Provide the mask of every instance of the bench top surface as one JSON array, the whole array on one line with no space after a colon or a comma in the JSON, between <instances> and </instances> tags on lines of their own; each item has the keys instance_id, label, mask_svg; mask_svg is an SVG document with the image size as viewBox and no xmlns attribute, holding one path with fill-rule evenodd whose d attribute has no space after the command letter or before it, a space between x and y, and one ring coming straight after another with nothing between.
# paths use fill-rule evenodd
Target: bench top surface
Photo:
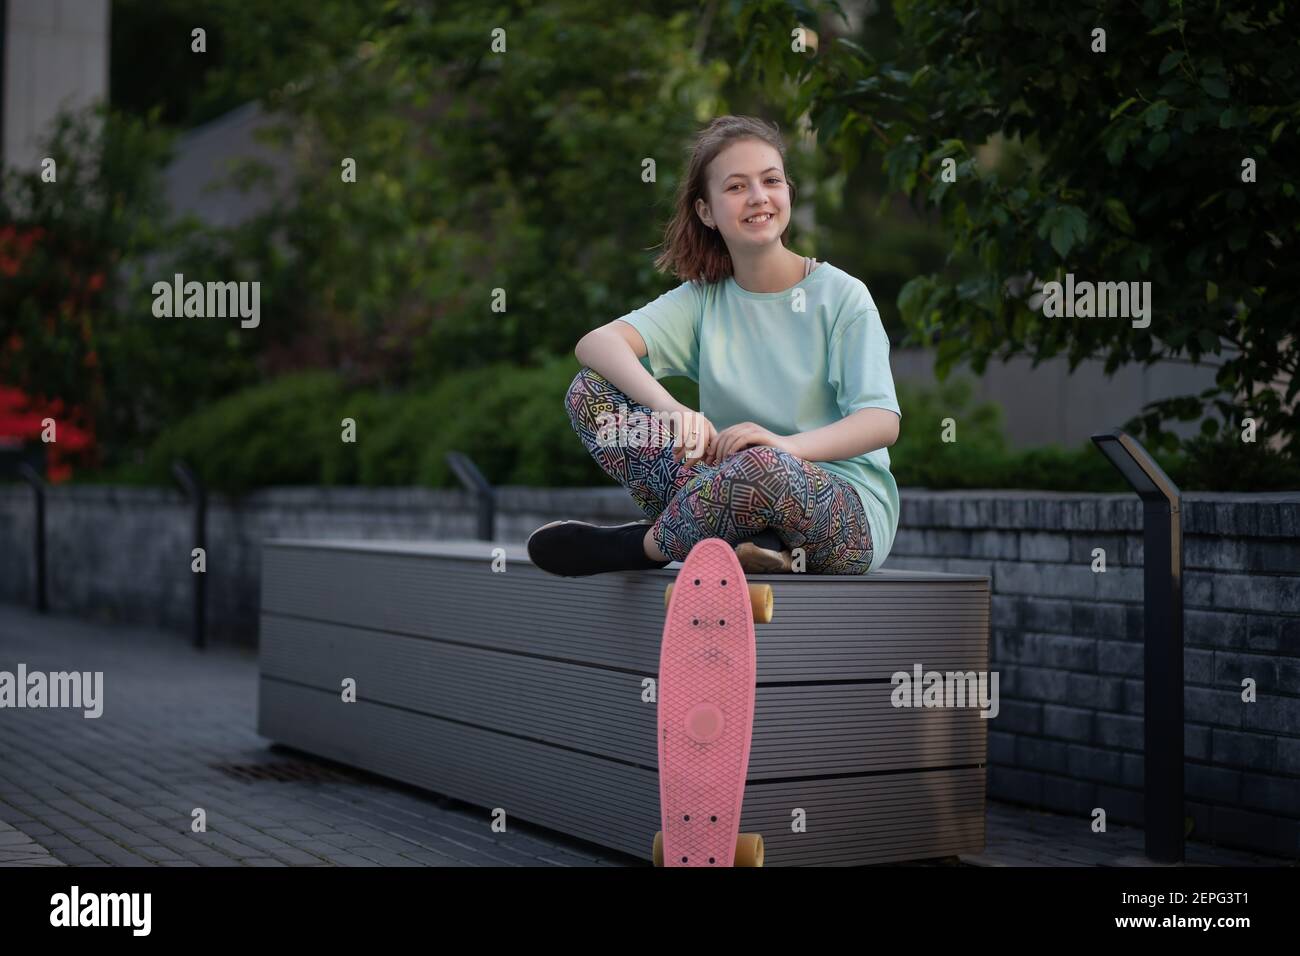
<instances>
[{"instance_id":1,"label":"bench top surface","mask_svg":"<svg viewBox=\"0 0 1300 956\"><path fill-rule=\"evenodd\" d=\"M519 544L473 540L427 540L270 538L263 541L266 547L293 549L330 550L471 560L483 560L491 557L494 548L503 548L507 561L531 563L525 547ZM988 582L988 576L939 572L881 569L865 575L775 574L748 574L747 578L793 579L880 582L968 581L973 582ZM681 562L673 562L665 567L637 573L674 577L681 566Z\"/></svg>"}]
</instances>

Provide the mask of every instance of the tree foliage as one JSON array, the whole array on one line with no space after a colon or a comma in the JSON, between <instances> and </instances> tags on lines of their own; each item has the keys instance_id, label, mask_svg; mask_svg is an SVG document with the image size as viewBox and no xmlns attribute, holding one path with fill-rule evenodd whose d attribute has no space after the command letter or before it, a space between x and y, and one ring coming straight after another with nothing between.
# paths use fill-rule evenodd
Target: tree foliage
<instances>
[{"instance_id":1,"label":"tree foliage","mask_svg":"<svg viewBox=\"0 0 1300 956\"><path fill-rule=\"evenodd\" d=\"M41 402L58 402L70 410L68 422L93 433L95 460L78 464L107 464L131 441L212 397L250 380L253 339L235 334L228 323L156 319L152 314L152 282L203 265L239 279L192 222L177 221L166 210L160 174L170 153L171 138L150 121L97 109L59 117L47 146L55 181L42 179L43 168L0 170L0 301L0 380Z\"/></svg>"},{"instance_id":2,"label":"tree foliage","mask_svg":"<svg viewBox=\"0 0 1300 956\"><path fill-rule=\"evenodd\" d=\"M768 30L751 32L747 61L777 64L795 82L789 112L809 113L820 143L846 167L877 160L891 187L918 206L937 210L951 243L950 261L970 261L963 275L918 275L903 288L897 301L913 342L936 345L941 374L962 360L981 371L989 360L1023 354L1038 360L1064 354L1073 368L1085 358L1102 358L1109 372L1131 362L1190 361L1217 366L1215 387L1201 394L1153 403L1136 423L1157 446L1173 444L1162 424L1216 413L1231 428L1247 416L1258 420L1260 441L1272 438L1293 457L1300 457L1296 242L1300 221L1294 159L1300 146L1300 17L1289 2L1013 2L1009 0L894 0L901 31L896 49L882 57L841 36L811 57L789 54L789 28L817 17L800 3L737 0L746 15L768 22ZM1137 328L1123 318L1046 318L1034 292L1069 273L1088 282L1151 281L1154 305L1149 327ZM976 150L990 141L1014 143L1031 161L1013 169L981 167ZM941 176L944 159L954 160L956 181ZM1243 182L1244 161L1254 160L1255 182ZM1202 425L1208 436L1221 428L1211 416ZM1097 47L1096 29L1105 30L1105 53ZM823 13L840 10L834 2L817 7Z\"/></svg>"},{"instance_id":3,"label":"tree foliage","mask_svg":"<svg viewBox=\"0 0 1300 956\"><path fill-rule=\"evenodd\" d=\"M450 369L508 359L528 364L571 351L580 335L654 297L678 281L655 273L651 248L661 236L687 141L713 98L718 77L701 65L693 49L693 18L666 7L653 11L621 8L615 17L600 0L557 0L546 4L519 4L499 21L503 49L493 49L496 21L477 3L389 4L362 29L352 54L265 99L283 121L278 136L293 164L268 175L287 173L291 184L278 206L243 229L237 240L245 255L260 262L269 295L282 304L281 322L301 335L328 342L332 361L356 365L358 377L394 384L430 381ZM341 162L355 161L355 182L342 181ZM643 176L647 160L654 160L654 179Z\"/></svg>"}]
</instances>

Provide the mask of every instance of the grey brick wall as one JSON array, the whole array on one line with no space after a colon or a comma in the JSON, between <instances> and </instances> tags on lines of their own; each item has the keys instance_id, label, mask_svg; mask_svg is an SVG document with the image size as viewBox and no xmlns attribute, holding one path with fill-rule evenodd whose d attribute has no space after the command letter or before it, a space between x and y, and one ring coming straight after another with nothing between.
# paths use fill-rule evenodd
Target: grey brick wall
<instances>
[{"instance_id":1,"label":"grey brick wall","mask_svg":"<svg viewBox=\"0 0 1300 956\"><path fill-rule=\"evenodd\" d=\"M187 630L192 614L191 509L178 490L87 485L52 487L47 493L47 588L52 611ZM216 640L255 644L262 540L274 537L408 539L473 538L478 524L472 496L460 491L413 488L302 488L272 488L235 500L215 495L209 500L206 544L209 634ZM549 489L504 487L499 490L497 539L508 542L522 542L538 525L571 514L607 524L643 517L622 489ZM0 602L29 603L34 595L32 494L26 485L0 483Z\"/></svg>"},{"instance_id":2,"label":"grey brick wall","mask_svg":"<svg viewBox=\"0 0 1300 956\"><path fill-rule=\"evenodd\" d=\"M1093 807L1104 807L1110 819L1141 824L1143 768L1143 554L1141 504L1135 497L1008 492L944 493L906 492L890 568L968 571L978 567L992 578L991 666L999 671L1003 710L990 727L990 796L1077 815L1084 826ZM1184 498L1185 634L1185 788L1195 837L1292 857L1300 856L1300 495L1188 495ZM1258 699L1243 703L1241 681L1253 677ZM1091 571L1094 548L1105 549L1106 572Z\"/></svg>"},{"instance_id":3,"label":"grey brick wall","mask_svg":"<svg viewBox=\"0 0 1300 956\"><path fill-rule=\"evenodd\" d=\"M904 491L900 525L889 567L985 574L992 580L991 666L1000 672L1001 709L989 730L989 796L1077 815L1083 827L1098 805L1116 822L1142 824L1142 511L1136 497L1061 493ZM1187 803L1197 838L1289 857L1300 857L1300 499L1297 495L1187 495L1184 500L1185 566L1185 774ZM49 596L54 611L187 629L191 588L189 512L179 492L88 486L51 489L48 502ZM215 640L255 643L261 540L268 537L452 538L473 536L476 520L468 494L426 489L283 488L210 503L208 543L209 628ZM545 521L567 516L608 523L642 517L621 488L592 489L502 488L499 493L498 540L517 542ZM31 600L31 494L24 485L0 485L0 601ZM1241 680L1249 676L1257 683L1256 703L1241 700ZM1106 550L1106 573L1091 571L1093 548Z\"/></svg>"}]
</instances>

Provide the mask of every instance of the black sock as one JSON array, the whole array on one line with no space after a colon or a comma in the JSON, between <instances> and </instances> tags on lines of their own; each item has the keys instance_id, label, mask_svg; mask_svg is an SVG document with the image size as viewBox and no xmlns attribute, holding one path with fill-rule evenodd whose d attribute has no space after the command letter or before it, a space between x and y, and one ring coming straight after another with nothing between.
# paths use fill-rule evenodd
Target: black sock
<instances>
[{"instance_id":1,"label":"black sock","mask_svg":"<svg viewBox=\"0 0 1300 956\"><path fill-rule=\"evenodd\" d=\"M569 576L579 576L613 571L664 568L670 560L654 561L645 554L643 541L650 525L639 523L609 527L596 526L583 522L566 522L534 533L528 543L529 556L538 567L551 573Z\"/></svg>"},{"instance_id":2,"label":"black sock","mask_svg":"<svg viewBox=\"0 0 1300 956\"><path fill-rule=\"evenodd\" d=\"M643 542L650 525L637 525L627 529L617 546L618 550L613 557L619 564L629 570L638 570L665 567L671 560L657 561L645 555Z\"/></svg>"}]
</instances>

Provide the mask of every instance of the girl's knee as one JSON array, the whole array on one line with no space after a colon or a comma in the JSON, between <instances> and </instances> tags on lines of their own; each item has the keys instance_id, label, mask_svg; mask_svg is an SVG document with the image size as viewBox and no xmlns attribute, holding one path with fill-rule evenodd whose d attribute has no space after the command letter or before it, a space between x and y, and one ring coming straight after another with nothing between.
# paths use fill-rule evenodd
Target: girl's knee
<instances>
[{"instance_id":1,"label":"girl's knee","mask_svg":"<svg viewBox=\"0 0 1300 956\"><path fill-rule=\"evenodd\" d=\"M587 366L583 366L572 380L565 396L565 408L571 423L575 430L581 431L585 427L589 427L598 412L610 410L614 407L609 397L613 387L604 377Z\"/></svg>"},{"instance_id":2,"label":"girl's knee","mask_svg":"<svg viewBox=\"0 0 1300 956\"><path fill-rule=\"evenodd\" d=\"M750 480L755 476L765 476L773 478L792 476L792 469L796 472L801 471L800 460L785 451L764 445L755 445L746 448L728 457L721 465L724 473L730 472Z\"/></svg>"},{"instance_id":3,"label":"girl's knee","mask_svg":"<svg viewBox=\"0 0 1300 956\"><path fill-rule=\"evenodd\" d=\"M782 513L793 507L801 513L807 510L807 486L800 460L786 452L767 446L751 446L725 458L713 479L717 484L717 495L727 500L746 500L752 502L765 502L764 509ZM791 506L791 500L797 501L797 506Z\"/></svg>"},{"instance_id":4,"label":"girl's knee","mask_svg":"<svg viewBox=\"0 0 1300 956\"><path fill-rule=\"evenodd\" d=\"M572 400L576 397L589 395L603 387L607 387L611 384L602 376L589 367L583 366L575 375L567 391L567 399Z\"/></svg>"}]
</instances>

